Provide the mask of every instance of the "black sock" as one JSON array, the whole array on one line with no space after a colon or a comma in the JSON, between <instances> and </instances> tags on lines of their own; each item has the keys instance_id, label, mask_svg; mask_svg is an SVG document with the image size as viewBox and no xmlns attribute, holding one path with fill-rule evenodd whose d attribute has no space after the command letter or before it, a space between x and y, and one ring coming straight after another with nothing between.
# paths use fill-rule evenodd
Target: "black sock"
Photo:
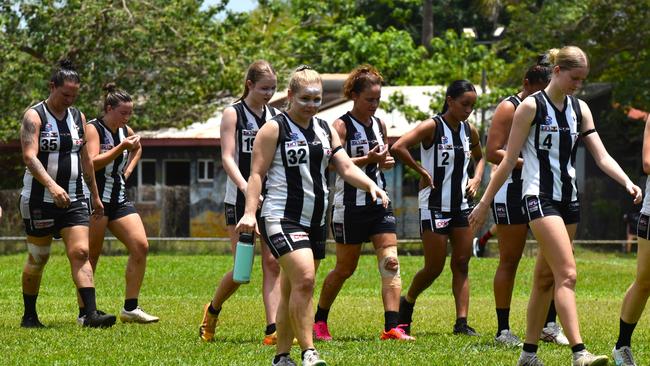
<instances>
[{"instance_id":1,"label":"black sock","mask_svg":"<svg viewBox=\"0 0 650 366\"><path fill-rule=\"evenodd\" d=\"M132 311L136 309L138 305L138 299L136 298L133 298L129 299L125 299L124 304L124 309L127 311Z\"/></svg>"},{"instance_id":2,"label":"black sock","mask_svg":"<svg viewBox=\"0 0 650 366\"><path fill-rule=\"evenodd\" d=\"M460 317L456 319L455 326L467 325L467 317Z\"/></svg>"},{"instance_id":3,"label":"black sock","mask_svg":"<svg viewBox=\"0 0 650 366\"><path fill-rule=\"evenodd\" d=\"M211 301L208 308L208 312L212 315L216 317L218 317L219 314L221 310L221 308L219 309L215 309L212 304Z\"/></svg>"},{"instance_id":4,"label":"black sock","mask_svg":"<svg viewBox=\"0 0 650 366\"><path fill-rule=\"evenodd\" d=\"M24 309L24 316L35 316L37 315L36 310L36 302L38 295L39 294L31 295L23 293Z\"/></svg>"},{"instance_id":5,"label":"black sock","mask_svg":"<svg viewBox=\"0 0 650 366\"><path fill-rule=\"evenodd\" d=\"M78 317L80 318L86 315L86 312L84 307L79 307L79 313Z\"/></svg>"},{"instance_id":6,"label":"black sock","mask_svg":"<svg viewBox=\"0 0 650 366\"><path fill-rule=\"evenodd\" d=\"M586 349L585 345L583 343L579 343L571 347L572 352L575 353L582 351Z\"/></svg>"},{"instance_id":7,"label":"black sock","mask_svg":"<svg viewBox=\"0 0 650 366\"><path fill-rule=\"evenodd\" d=\"M399 313L395 311L386 311L385 313L384 311L385 324L384 329L385 327L385 331L389 331L389 330L394 328L398 326Z\"/></svg>"},{"instance_id":8,"label":"black sock","mask_svg":"<svg viewBox=\"0 0 650 366\"><path fill-rule=\"evenodd\" d=\"M631 345L631 340L632 334L635 328L637 323L627 323L620 319L619 322L619 336L616 345L616 349L620 349L620 348L625 346L630 347Z\"/></svg>"},{"instance_id":9,"label":"black sock","mask_svg":"<svg viewBox=\"0 0 650 366\"><path fill-rule=\"evenodd\" d=\"M509 316L510 308L496 308L496 312L498 324L497 336L499 336L501 331L507 329L509 329Z\"/></svg>"},{"instance_id":10,"label":"black sock","mask_svg":"<svg viewBox=\"0 0 650 366\"><path fill-rule=\"evenodd\" d=\"M329 309L324 309L319 306L317 306L317 308L315 316L315 322L324 321L322 322L327 322L328 319Z\"/></svg>"},{"instance_id":11,"label":"black sock","mask_svg":"<svg viewBox=\"0 0 650 366\"><path fill-rule=\"evenodd\" d=\"M412 321L412 316L414 308L415 303L411 303L407 301L405 296L401 296L400 299L399 317L398 324L410 324Z\"/></svg>"},{"instance_id":12,"label":"black sock","mask_svg":"<svg viewBox=\"0 0 650 366\"><path fill-rule=\"evenodd\" d=\"M554 301L553 299L550 304L549 310L547 316L545 325L552 322L555 323L556 321L557 314Z\"/></svg>"},{"instance_id":13,"label":"black sock","mask_svg":"<svg viewBox=\"0 0 650 366\"><path fill-rule=\"evenodd\" d=\"M265 331L265 335L270 335L276 332L276 324L274 323L272 323L267 325Z\"/></svg>"},{"instance_id":14,"label":"black sock","mask_svg":"<svg viewBox=\"0 0 650 366\"><path fill-rule=\"evenodd\" d=\"M536 353L538 349L538 345L534 344L524 343L523 346L523 351L530 353Z\"/></svg>"},{"instance_id":15,"label":"black sock","mask_svg":"<svg viewBox=\"0 0 650 366\"><path fill-rule=\"evenodd\" d=\"M78 291L84 305L85 311L86 309L86 314L90 314L96 311L96 302L95 287L85 287L83 288L79 288Z\"/></svg>"},{"instance_id":16,"label":"black sock","mask_svg":"<svg viewBox=\"0 0 650 366\"><path fill-rule=\"evenodd\" d=\"M307 351L312 350L316 350L313 348L309 348L304 350L301 352L301 359L304 359L304 356Z\"/></svg>"},{"instance_id":17,"label":"black sock","mask_svg":"<svg viewBox=\"0 0 650 366\"><path fill-rule=\"evenodd\" d=\"M273 362L273 363L277 363L281 360L279 359L284 356L285 357L291 355L288 353L281 353L276 355L275 356Z\"/></svg>"}]
</instances>

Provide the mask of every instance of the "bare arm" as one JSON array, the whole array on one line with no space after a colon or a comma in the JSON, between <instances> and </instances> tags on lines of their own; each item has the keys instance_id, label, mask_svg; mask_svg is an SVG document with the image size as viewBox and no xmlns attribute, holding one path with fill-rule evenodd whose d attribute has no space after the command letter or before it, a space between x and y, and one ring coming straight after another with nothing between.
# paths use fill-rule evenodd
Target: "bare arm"
<instances>
[{"instance_id":1,"label":"bare arm","mask_svg":"<svg viewBox=\"0 0 650 366\"><path fill-rule=\"evenodd\" d=\"M504 148L506 145L511 127L515 111L515 108L513 104L507 101L502 101L496 108L488 134L488 137L486 145L486 157L489 162L498 165L505 156L506 152ZM523 159L519 158L516 167L520 169L523 165Z\"/></svg>"},{"instance_id":2,"label":"bare arm","mask_svg":"<svg viewBox=\"0 0 650 366\"><path fill-rule=\"evenodd\" d=\"M246 197L245 212L236 227L236 232L258 232L255 214L257 210L262 188L262 182L271 165L277 147L277 143L279 136L279 127L276 121L267 121L258 132L254 141L251 165L251 172L247 184L246 191L244 192Z\"/></svg>"},{"instance_id":3,"label":"bare arm","mask_svg":"<svg viewBox=\"0 0 650 366\"><path fill-rule=\"evenodd\" d=\"M82 168L83 174L83 178L91 194L93 213L92 211L93 216L99 217L103 216L103 206L98 191L95 179L95 171L93 165L93 161L88 152L86 145L86 133L90 129L86 123L85 115L81 114L82 122L84 130L84 143L81 147L80 151Z\"/></svg>"},{"instance_id":4,"label":"bare arm","mask_svg":"<svg viewBox=\"0 0 650 366\"><path fill-rule=\"evenodd\" d=\"M139 136L130 135L116 146L107 151L101 153L100 144L99 133L94 125L91 125L85 128L86 134L86 144L87 152L92 160L95 171L102 169L122 154L124 150L130 150L135 148L136 144L139 145Z\"/></svg>"},{"instance_id":5,"label":"bare arm","mask_svg":"<svg viewBox=\"0 0 650 366\"><path fill-rule=\"evenodd\" d=\"M635 204L639 203L642 198L642 193L640 188L633 183L619 165L609 154L603 144L597 132L587 134L583 139L585 145L592 155L596 163L601 170L624 187L633 198ZM582 122L582 132L589 131L594 129L594 121L590 110L586 103L580 100L579 101L583 119ZM644 132L644 152L645 150L645 134Z\"/></svg>"},{"instance_id":6,"label":"bare arm","mask_svg":"<svg viewBox=\"0 0 650 366\"><path fill-rule=\"evenodd\" d=\"M485 159L483 159L482 149L481 147L479 133L473 125L470 125L471 132L470 139L471 152L472 156L476 164L473 178L469 180L466 189L467 193L470 197L474 197L480 186L482 180L485 164Z\"/></svg>"},{"instance_id":7,"label":"bare arm","mask_svg":"<svg viewBox=\"0 0 650 366\"><path fill-rule=\"evenodd\" d=\"M235 160L236 146L236 131L237 113L233 107L229 107L224 110L220 128L220 132L222 155L222 164L227 175L232 180L239 190L245 193L247 189L247 183L241 173ZM257 145L254 141L254 146ZM255 139L257 141L257 135Z\"/></svg>"},{"instance_id":8,"label":"bare arm","mask_svg":"<svg viewBox=\"0 0 650 366\"><path fill-rule=\"evenodd\" d=\"M21 143L23 160L27 168L35 179L45 187L50 193L57 207L67 207L70 203L70 199L68 193L61 187L57 183L48 173L38 158L39 146L39 136L41 125L40 119L36 111L28 109L24 115L21 127Z\"/></svg>"},{"instance_id":9,"label":"bare arm","mask_svg":"<svg viewBox=\"0 0 650 366\"><path fill-rule=\"evenodd\" d=\"M646 118L645 128L644 133L643 147L642 152L643 170L645 174L650 175L650 113Z\"/></svg>"},{"instance_id":10,"label":"bare arm","mask_svg":"<svg viewBox=\"0 0 650 366\"><path fill-rule=\"evenodd\" d=\"M129 160L124 170L124 175L125 179L128 179L137 165L142 155L142 146L139 140L139 135L138 140L136 145L130 152L129 156ZM127 127L129 137L136 136L131 128Z\"/></svg>"},{"instance_id":11,"label":"bare arm","mask_svg":"<svg viewBox=\"0 0 650 366\"><path fill-rule=\"evenodd\" d=\"M424 186L433 186L433 182L431 177L424 167L413 158L408 150L409 148L418 144L423 143L427 145L432 145L436 126L436 122L432 119L427 119L419 124L413 129L401 137L392 145L391 150L392 154L421 175L421 188Z\"/></svg>"}]
</instances>

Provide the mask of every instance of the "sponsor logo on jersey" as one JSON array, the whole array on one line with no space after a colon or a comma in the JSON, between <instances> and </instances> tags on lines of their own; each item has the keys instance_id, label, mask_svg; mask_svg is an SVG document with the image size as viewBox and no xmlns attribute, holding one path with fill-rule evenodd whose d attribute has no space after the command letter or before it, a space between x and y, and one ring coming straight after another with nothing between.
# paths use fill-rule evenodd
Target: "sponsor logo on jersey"
<instances>
[{"instance_id":1,"label":"sponsor logo on jersey","mask_svg":"<svg viewBox=\"0 0 650 366\"><path fill-rule=\"evenodd\" d=\"M496 213L497 217L502 218L506 218L507 216L507 212L506 208L504 204L497 204L495 208Z\"/></svg>"},{"instance_id":2,"label":"sponsor logo on jersey","mask_svg":"<svg viewBox=\"0 0 650 366\"><path fill-rule=\"evenodd\" d=\"M547 125L541 125L540 128L541 131L548 132L557 132L558 130L558 126L554 125L549 126Z\"/></svg>"},{"instance_id":3,"label":"sponsor logo on jersey","mask_svg":"<svg viewBox=\"0 0 650 366\"><path fill-rule=\"evenodd\" d=\"M289 135L289 137L291 140L296 141L300 139L300 137L298 133L292 132Z\"/></svg>"},{"instance_id":4,"label":"sponsor logo on jersey","mask_svg":"<svg viewBox=\"0 0 650 366\"><path fill-rule=\"evenodd\" d=\"M105 144L101 144L100 146L100 150L103 151L108 151L112 149L114 147L113 144L109 143Z\"/></svg>"},{"instance_id":5,"label":"sponsor logo on jersey","mask_svg":"<svg viewBox=\"0 0 650 366\"><path fill-rule=\"evenodd\" d=\"M45 124L44 130L47 132L51 131L52 129L52 124L48 122L48 123Z\"/></svg>"},{"instance_id":6,"label":"sponsor logo on jersey","mask_svg":"<svg viewBox=\"0 0 650 366\"><path fill-rule=\"evenodd\" d=\"M296 147L307 146L307 142L303 140L298 140L300 141L294 141L286 142L285 145L288 148Z\"/></svg>"},{"instance_id":7,"label":"sponsor logo on jersey","mask_svg":"<svg viewBox=\"0 0 650 366\"><path fill-rule=\"evenodd\" d=\"M542 124L545 125L551 125L553 122L552 116L548 115L547 116L546 115L542 121Z\"/></svg>"},{"instance_id":8,"label":"sponsor logo on jersey","mask_svg":"<svg viewBox=\"0 0 650 366\"><path fill-rule=\"evenodd\" d=\"M444 144L448 144L449 139L448 138L447 136L442 136L441 139L441 143Z\"/></svg>"},{"instance_id":9,"label":"sponsor logo on jersey","mask_svg":"<svg viewBox=\"0 0 650 366\"><path fill-rule=\"evenodd\" d=\"M354 140L359 140L363 139L363 135L359 132L355 132L354 135Z\"/></svg>"},{"instance_id":10,"label":"sponsor logo on jersey","mask_svg":"<svg viewBox=\"0 0 650 366\"><path fill-rule=\"evenodd\" d=\"M242 135L245 136L255 136L257 132L257 130L247 129L249 130L242 130Z\"/></svg>"},{"instance_id":11,"label":"sponsor logo on jersey","mask_svg":"<svg viewBox=\"0 0 650 366\"><path fill-rule=\"evenodd\" d=\"M369 142L365 139L354 139L356 140L351 140L350 143L352 146L363 145L367 144Z\"/></svg>"},{"instance_id":12,"label":"sponsor logo on jersey","mask_svg":"<svg viewBox=\"0 0 650 366\"><path fill-rule=\"evenodd\" d=\"M254 125L252 122L248 121L246 125L247 129L251 130L254 129L255 126Z\"/></svg>"}]
</instances>

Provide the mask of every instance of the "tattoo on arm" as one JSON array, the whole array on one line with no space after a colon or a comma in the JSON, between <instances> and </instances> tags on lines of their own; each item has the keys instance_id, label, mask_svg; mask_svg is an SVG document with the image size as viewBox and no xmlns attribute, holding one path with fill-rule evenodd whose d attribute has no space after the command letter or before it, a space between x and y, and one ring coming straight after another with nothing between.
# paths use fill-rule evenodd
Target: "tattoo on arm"
<instances>
[{"instance_id":1,"label":"tattoo on arm","mask_svg":"<svg viewBox=\"0 0 650 366\"><path fill-rule=\"evenodd\" d=\"M34 142L34 136L36 132L36 130L34 124L26 117L24 117L22 123L22 128L21 139L24 146L31 146Z\"/></svg>"}]
</instances>

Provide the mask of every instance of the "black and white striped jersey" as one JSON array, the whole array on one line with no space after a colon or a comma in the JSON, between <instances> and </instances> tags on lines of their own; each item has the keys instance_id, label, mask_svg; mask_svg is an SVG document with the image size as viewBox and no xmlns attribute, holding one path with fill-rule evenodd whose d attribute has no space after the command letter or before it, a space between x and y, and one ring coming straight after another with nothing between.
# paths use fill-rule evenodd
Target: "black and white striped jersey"
<instances>
[{"instance_id":1,"label":"black and white striped jersey","mask_svg":"<svg viewBox=\"0 0 650 366\"><path fill-rule=\"evenodd\" d=\"M471 157L471 132L469 123L465 121L461 122L456 130L450 127L440 114L433 117L436 123L434 142L428 147L422 144L420 148L422 165L432 177L435 189L428 186L419 191L419 208L424 209L437 210L445 212L455 212L471 208L471 201L467 198L465 193L468 180L468 168Z\"/></svg>"},{"instance_id":2,"label":"black and white striped jersey","mask_svg":"<svg viewBox=\"0 0 650 366\"><path fill-rule=\"evenodd\" d=\"M235 160L244 179L247 180L250 174L250 168L252 155L253 143L258 130L264 124L267 119L277 115L280 111L266 104L262 116L258 117L246 104L242 99L231 106L236 110L237 117L235 139ZM226 186L226 194L224 200L225 203L243 207L245 204L245 198L244 193L240 191L228 175Z\"/></svg>"},{"instance_id":3,"label":"black and white striped jersey","mask_svg":"<svg viewBox=\"0 0 650 366\"><path fill-rule=\"evenodd\" d=\"M41 124L38 137L39 149L37 157L51 178L55 180L57 184L65 190L72 201L88 198L88 190L82 178L82 168L80 151L84 143L84 135L83 124L80 111L72 107L67 109L65 117L61 120L57 120L49 110L45 102L41 102L30 108L36 111L39 116ZM23 180L23 188L21 194L32 202L44 202L53 203L52 197L47 189L26 169Z\"/></svg>"},{"instance_id":4,"label":"black and white striped jersey","mask_svg":"<svg viewBox=\"0 0 650 366\"><path fill-rule=\"evenodd\" d=\"M519 204L522 197L522 177L521 179L522 170L518 168L514 168L503 185L501 187L495 196L494 202L508 204ZM516 109L521 104L522 100L517 94L508 97L504 100L513 104ZM507 145L502 148L506 151Z\"/></svg>"},{"instance_id":5,"label":"black and white striped jersey","mask_svg":"<svg viewBox=\"0 0 650 366\"><path fill-rule=\"evenodd\" d=\"M116 159L108 163L104 168L95 171L95 177L98 190L102 202L107 203L121 203L127 200L126 193L126 185L124 175L124 170L128 162L129 151L125 149ZM128 135L128 131L126 127L118 128L114 134L106 125L102 119L94 119L87 123L92 126L97 130L99 137L100 154L109 151L120 144Z\"/></svg>"},{"instance_id":6,"label":"black and white striped jersey","mask_svg":"<svg viewBox=\"0 0 650 366\"><path fill-rule=\"evenodd\" d=\"M371 122L370 126L366 126L358 121L349 112L339 118L345 123L346 133L346 141L344 146L348 154L351 158L366 156L370 150L377 146L384 147L385 145L382 127L380 120L375 117L371 117ZM336 176L334 204L337 206L364 206L374 204L381 204L381 199L374 203L370 194L363 190L357 188L346 182L338 175ZM377 163L358 167L383 190L386 186L384 176Z\"/></svg>"},{"instance_id":7,"label":"black and white striped jersey","mask_svg":"<svg viewBox=\"0 0 650 366\"><path fill-rule=\"evenodd\" d=\"M564 110L558 110L543 90L528 97L534 99L536 104L536 113L527 139L522 150L524 162L522 175L523 181L523 195L534 195L557 201L574 201L578 199L578 193L574 166L582 118L578 99L572 96L565 97Z\"/></svg>"},{"instance_id":8,"label":"black and white striped jersey","mask_svg":"<svg viewBox=\"0 0 650 366\"><path fill-rule=\"evenodd\" d=\"M328 202L328 166L332 155L331 142L331 130L326 122L316 117L312 118L308 128L304 129L292 121L286 113L282 113L272 118L279 124L279 131L276 151L272 163L267 173L266 190L261 213L261 217L286 219L307 227L319 227L325 224L326 213Z\"/></svg>"}]
</instances>

